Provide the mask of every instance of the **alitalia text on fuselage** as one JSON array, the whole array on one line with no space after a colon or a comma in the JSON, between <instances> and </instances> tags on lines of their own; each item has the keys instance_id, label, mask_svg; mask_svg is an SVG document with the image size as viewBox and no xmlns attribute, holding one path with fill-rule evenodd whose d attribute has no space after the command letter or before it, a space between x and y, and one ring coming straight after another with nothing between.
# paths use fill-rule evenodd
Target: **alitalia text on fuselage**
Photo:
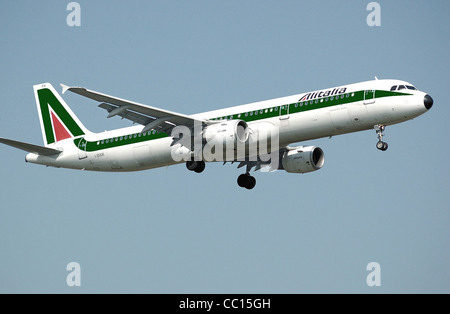
<instances>
[{"instance_id":1,"label":"alitalia text on fuselage","mask_svg":"<svg viewBox=\"0 0 450 314\"><path fill-rule=\"evenodd\" d=\"M342 94L345 94L347 90L347 87L337 87L339 88L334 88L330 90L326 90L314 92L311 92L304 95L298 101L313 100L317 98L326 97Z\"/></svg>"}]
</instances>

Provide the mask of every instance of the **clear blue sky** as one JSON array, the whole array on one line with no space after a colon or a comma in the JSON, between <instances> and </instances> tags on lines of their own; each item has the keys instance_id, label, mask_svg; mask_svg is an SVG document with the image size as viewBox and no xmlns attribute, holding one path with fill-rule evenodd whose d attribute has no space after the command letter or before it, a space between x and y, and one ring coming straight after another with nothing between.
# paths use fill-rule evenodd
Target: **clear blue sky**
<instances>
[{"instance_id":1,"label":"clear blue sky","mask_svg":"<svg viewBox=\"0 0 450 314\"><path fill-rule=\"evenodd\" d=\"M81 27L69 27L66 23L68 1L0 1L0 91L1 97L0 136L43 145L32 85L45 82L82 86L112 95L189 114L330 87L378 78L394 78L408 81L435 98L432 110L414 120L387 128L385 139L391 147L384 153L375 149L376 133L370 131L301 143L320 146L326 153L325 167L314 173L302 175L284 173L256 173L257 185L251 192L238 187L235 180L242 171L231 165L209 164L201 175L187 171L183 165L136 173L108 174L49 168L24 163L24 152L0 145L0 292L46 292L255 293L351 292L361 293L450 292L449 100L445 94L449 91L450 5L448 1L378 1L381 6L381 27L367 26L367 1L81 1ZM131 125L126 120L108 119L95 102L65 93L64 98L89 130L100 131ZM377 261L381 267L381 287L366 286L366 264ZM67 287L67 263L78 262L81 267L81 287Z\"/></svg>"}]
</instances>

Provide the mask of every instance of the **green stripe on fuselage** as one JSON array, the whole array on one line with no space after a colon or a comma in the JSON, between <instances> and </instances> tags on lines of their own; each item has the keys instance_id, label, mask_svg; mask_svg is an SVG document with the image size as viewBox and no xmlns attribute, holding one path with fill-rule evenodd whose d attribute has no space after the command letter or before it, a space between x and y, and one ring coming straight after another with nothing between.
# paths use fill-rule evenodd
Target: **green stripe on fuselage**
<instances>
[{"instance_id":1,"label":"green stripe on fuselage","mask_svg":"<svg viewBox=\"0 0 450 314\"><path fill-rule=\"evenodd\" d=\"M318 109L334 106L363 101L364 97L365 91L357 91L325 97L299 102L272 107L220 117L213 118L209 120L239 119L248 122L256 121L280 116L280 109L285 113L293 114ZM77 147L83 147L83 145L79 145L81 140L86 143L86 151L90 152L147 141L168 137L168 134L152 130L145 133L136 133L113 138L109 138L93 142L88 142L83 138L74 139L74 142ZM394 96L405 96L410 94L395 92L380 90L376 90L373 99Z\"/></svg>"},{"instance_id":2,"label":"green stripe on fuselage","mask_svg":"<svg viewBox=\"0 0 450 314\"><path fill-rule=\"evenodd\" d=\"M131 134L110 138L108 138L93 142L86 141L84 137L75 139L74 144L78 147L83 147L84 144L86 144L86 151L91 152L100 150L128 145L157 139L166 137L169 135L163 132L159 132L152 130L145 133L137 133Z\"/></svg>"}]
</instances>

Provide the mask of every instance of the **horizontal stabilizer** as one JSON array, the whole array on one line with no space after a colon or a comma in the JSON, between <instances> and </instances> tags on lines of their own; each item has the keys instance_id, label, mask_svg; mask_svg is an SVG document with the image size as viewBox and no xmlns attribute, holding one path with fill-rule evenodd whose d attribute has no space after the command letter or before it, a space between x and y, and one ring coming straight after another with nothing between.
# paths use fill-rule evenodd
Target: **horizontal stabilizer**
<instances>
[{"instance_id":1,"label":"horizontal stabilizer","mask_svg":"<svg viewBox=\"0 0 450 314\"><path fill-rule=\"evenodd\" d=\"M49 148L22 142L12 140L3 138L0 138L0 143L1 143L23 150L32 153L46 156L55 155L61 153L61 151L59 150Z\"/></svg>"}]
</instances>

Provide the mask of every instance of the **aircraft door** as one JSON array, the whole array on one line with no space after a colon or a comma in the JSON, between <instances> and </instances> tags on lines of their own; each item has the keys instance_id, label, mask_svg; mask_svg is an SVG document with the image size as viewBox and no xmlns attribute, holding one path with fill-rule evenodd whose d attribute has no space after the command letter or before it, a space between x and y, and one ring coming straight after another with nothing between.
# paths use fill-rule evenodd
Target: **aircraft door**
<instances>
[{"instance_id":1,"label":"aircraft door","mask_svg":"<svg viewBox=\"0 0 450 314\"><path fill-rule=\"evenodd\" d=\"M280 117L279 115L280 120L287 119L289 119L289 105L287 104L285 105L283 105L279 107L279 109Z\"/></svg>"},{"instance_id":2,"label":"aircraft door","mask_svg":"<svg viewBox=\"0 0 450 314\"><path fill-rule=\"evenodd\" d=\"M375 103L375 90L373 89L369 90L365 90L364 93L364 105L371 104Z\"/></svg>"},{"instance_id":3,"label":"aircraft door","mask_svg":"<svg viewBox=\"0 0 450 314\"><path fill-rule=\"evenodd\" d=\"M353 103L348 106L350 118L355 125L359 125L366 121L367 119L367 106L362 104L359 102L357 103Z\"/></svg>"},{"instance_id":4,"label":"aircraft door","mask_svg":"<svg viewBox=\"0 0 450 314\"><path fill-rule=\"evenodd\" d=\"M81 138L78 144L78 155L80 160L87 158L86 150L87 146L87 141L83 138Z\"/></svg>"},{"instance_id":5,"label":"aircraft door","mask_svg":"<svg viewBox=\"0 0 450 314\"><path fill-rule=\"evenodd\" d=\"M339 108L341 109L336 109L329 111L332 123L336 131L337 130L344 130L349 128L353 125L350 119L349 113L347 108Z\"/></svg>"}]
</instances>

